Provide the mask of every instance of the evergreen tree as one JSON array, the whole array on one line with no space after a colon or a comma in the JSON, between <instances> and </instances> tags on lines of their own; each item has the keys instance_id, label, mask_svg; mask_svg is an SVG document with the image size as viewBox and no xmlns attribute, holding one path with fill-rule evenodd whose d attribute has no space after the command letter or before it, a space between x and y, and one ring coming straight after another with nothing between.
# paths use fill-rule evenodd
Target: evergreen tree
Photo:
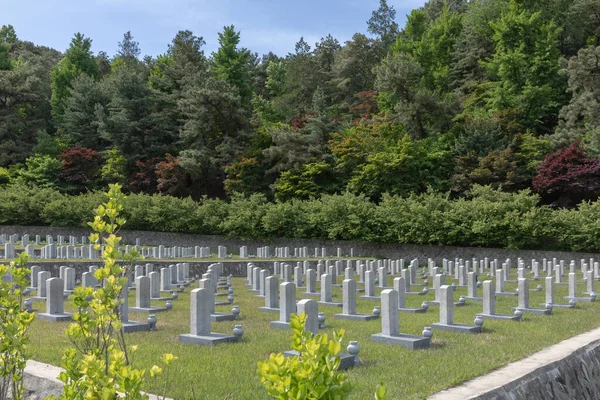
<instances>
[{"instance_id":1,"label":"evergreen tree","mask_svg":"<svg viewBox=\"0 0 600 400\"><path fill-rule=\"evenodd\" d=\"M72 86L74 79L83 73L95 78L98 72L98 67L92 53L91 48L92 39L86 37L80 33L76 33L71 42L70 46L67 50L64 57L51 72L52 92L51 104L52 106L52 116L57 124L62 123L62 119L66 108L69 95L69 90Z\"/></svg>"}]
</instances>

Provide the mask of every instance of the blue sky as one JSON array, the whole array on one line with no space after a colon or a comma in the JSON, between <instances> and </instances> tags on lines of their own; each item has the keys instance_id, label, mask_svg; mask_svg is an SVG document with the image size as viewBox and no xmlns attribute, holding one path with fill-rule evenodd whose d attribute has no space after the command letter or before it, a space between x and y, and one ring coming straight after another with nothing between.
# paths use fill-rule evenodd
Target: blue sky
<instances>
[{"instance_id":1,"label":"blue sky","mask_svg":"<svg viewBox=\"0 0 600 400\"><path fill-rule=\"evenodd\" d=\"M130 30L139 43L143 55L155 56L164 52L177 31L187 29L204 38L206 42L205 51L208 55L218 47L217 34L226 25L234 24L237 30L241 31L242 45L260 54L272 51L281 56L294 51L294 45L302 35L312 47L316 41L330 33L341 42L348 41L355 32L366 33L366 22L379 4L379 0L219 0L8 0L0 0L0 24L13 24L19 38L63 51L67 48L74 33L78 31L93 39L93 52L104 50L110 55L114 54L124 32ZM402 27L410 10L422 6L426 0L387 0L397 11L397 21Z\"/></svg>"}]
</instances>

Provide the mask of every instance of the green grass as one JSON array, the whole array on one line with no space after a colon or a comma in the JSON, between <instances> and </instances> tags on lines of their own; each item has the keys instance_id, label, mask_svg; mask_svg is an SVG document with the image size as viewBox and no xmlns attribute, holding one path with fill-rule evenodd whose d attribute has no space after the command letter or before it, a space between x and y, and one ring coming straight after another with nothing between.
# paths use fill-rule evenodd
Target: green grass
<instances>
[{"instance_id":1,"label":"green grass","mask_svg":"<svg viewBox=\"0 0 600 400\"><path fill-rule=\"evenodd\" d=\"M357 340L361 348L360 357L362 366L346 372L355 386L353 399L371 399L378 382L384 382L392 399L419 399L493 370L563 340L596 327L600 303L579 303L576 309L555 309L552 316L536 316L525 314L523 322L503 321L484 321L484 334L468 335L434 331L432 349L409 351L402 347L375 343L369 340L370 335L381 331L381 320L365 322L335 321L332 316L342 309L332 307L319 307L327 316L325 332L341 328L345 329L344 348L350 340ZM158 313L158 331L127 334L128 344L140 345L134 357L134 366L146 369L157 363L163 353L172 353L179 357L171 374L171 383L166 395L178 399L201 399L266 399L267 395L256 374L256 363L267 358L270 353L290 349L289 331L274 330L269 327L269 321L278 319L278 314L260 312L256 309L264 304L264 299L256 299L243 286L243 278L234 278L235 302L241 309L241 321L212 323L212 331L230 334L235 324L242 324L245 334L242 343L224 344L213 348L178 344L178 334L189 332L189 291L198 285L193 283L174 303L173 311ZM53 323L35 320L31 329L31 359L60 366L63 351L69 344L64 332L68 323ZM439 320L438 307L431 307L426 314L400 314L400 329L402 333L420 334L424 327ZM455 322L473 324L474 315L482 310L481 303L469 301L467 306L455 308ZM497 297L497 313L511 313L511 307L516 306L517 297ZM433 300L433 292L423 296L407 296L407 307L418 307L423 300ZM530 304L534 308L544 301L544 291L530 293ZM378 302L359 300L358 312L369 313ZM567 285L555 286L556 301L561 304L567 293ZM130 320L146 320L147 314L130 313ZM334 298L341 299L341 288L334 288ZM466 289L456 289L455 298L466 294ZM506 283L506 290L515 291L516 283ZM217 306L217 311L229 311L232 306ZM578 294L585 292L585 283L579 283ZM530 281L530 289L544 281ZM34 303L34 308L43 309L44 303ZM133 292L128 303L135 304ZM390 287L393 278L388 276ZM146 389L152 391L150 384Z\"/></svg>"}]
</instances>

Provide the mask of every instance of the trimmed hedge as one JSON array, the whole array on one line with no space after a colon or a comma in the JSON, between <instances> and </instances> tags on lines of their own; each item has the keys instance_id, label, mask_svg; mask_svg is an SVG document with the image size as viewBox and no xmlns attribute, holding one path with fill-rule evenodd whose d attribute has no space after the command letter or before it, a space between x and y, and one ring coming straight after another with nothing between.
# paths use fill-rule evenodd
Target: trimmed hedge
<instances>
[{"instance_id":1,"label":"trimmed hedge","mask_svg":"<svg viewBox=\"0 0 600 400\"><path fill-rule=\"evenodd\" d=\"M539 198L528 190L511 194L480 185L473 189L469 198L450 200L446 194L430 192L405 198L385 194L379 204L372 203L365 197L346 193L338 195L325 195L316 199L272 203L259 193L249 197L235 196L228 202L214 199L193 200L159 195L132 194L125 200L126 229L233 236L245 239L279 237L463 246L600 252L600 201L592 203L583 202L577 209L554 209L539 205ZM87 227L87 222L92 220L94 208L103 200L103 193L95 192L74 196L65 195L53 190L14 185L0 188L0 225L46 225L66 227Z\"/></svg>"}]
</instances>

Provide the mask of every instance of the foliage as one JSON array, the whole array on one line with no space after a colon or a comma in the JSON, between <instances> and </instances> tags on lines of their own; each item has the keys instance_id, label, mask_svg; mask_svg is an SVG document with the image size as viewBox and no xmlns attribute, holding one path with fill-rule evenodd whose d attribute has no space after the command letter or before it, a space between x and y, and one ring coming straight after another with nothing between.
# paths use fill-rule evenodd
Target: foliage
<instances>
[{"instance_id":1,"label":"foliage","mask_svg":"<svg viewBox=\"0 0 600 400\"><path fill-rule=\"evenodd\" d=\"M124 184L126 177L126 159L121 152L117 149L108 149L105 154L105 161L101 168L100 174L103 182L108 183L115 183Z\"/></svg>"},{"instance_id":2,"label":"foliage","mask_svg":"<svg viewBox=\"0 0 600 400\"><path fill-rule=\"evenodd\" d=\"M165 156L165 160L156 164L157 188L160 193L177 196L182 196L186 194L187 190L188 177L185 170L181 166L179 160L167 153Z\"/></svg>"},{"instance_id":3,"label":"foliage","mask_svg":"<svg viewBox=\"0 0 600 400\"><path fill-rule=\"evenodd\" d=\"M376 391L374 395L375 400L389 400L390 398L388 394L387 393L387 388L385 384L380 382L377 386Z\"/></svg>"},{"instance_id":4,"label":"foliage","mask_svg":"<svg viewBox=\"0 0 600 400\"><path fill-rule=\"evenodd\" d=\"M127 348L120 318L121 294L123 288L132 274L132 263L140 257L135 249L124 255L118 248L121 238L114 235L126 221L119 215L123 209L124 196L119 185L111 185L107 195L107 201L97 207L93 223L89 223L95 233L90 235L90 241L98 250L103 245L102 257L104 265L97 270L94 275L102 289L78 286L75 290L73 300L77 310L73 317L74 321L65 332L74 346L66 351L63 357L63 366L65 370L57 377L65 384L60 399L116 398L118 392L124 399L142 399L149 398L140 392L145 371L135 369L131 366L130 353L134 348ZM127 266L120 266L115 261L123 259Z\"/></svg>"},{"instance_id":5,"label":"foliage","mask_svg":"<svg viewBox=\"0 0 600 400\"><path fill-rule=\"evenodd\" d=\"M0 400L8 399L19 400L24 398L25 389L23 385L24 371L28 357L27 348L30 340L28 336L28 329L36 315L23 309L23 289L27 287L30 270L26 268L28 257L24 252L17 256L16 261L11 261L9 265L0 265L0 305L0 353Z\"/></svg>"},{"instance_id":6,"label":"foliage","mask_svg":"<svg viewBox=\"0 0 600 400\"><path fill-rule=\"evenodd\" d=\"M92 189L92 184L99 173L101 158L99 153L92 149L75 146L69 149L65 149L59 156L61 160L61 170L58 177L70 187L72 187L74 192L79 193Z\"/></svg>"},{"instance_id":7,"label":"foliage","mask_svg":"<svg viewBox=\"0 0 600 400\"><path fill-rule=\"evenodd\" d=\"M600 186L598 182L600 175L600 159L589 158L581 148L577 141L567 148L548 155L544 161L539 167L537 175L533 178L533 188L539 193L543 194L546 200L560 206L572 206L582 200L590 200L595 201L600 195Z\"/></svg>"},{"instance_id":8,"label":"foliage","mask_svg":"<svg viewBox=\"0 0 600 400\"><path fill-rule=\"evenodd\" d=\"M330 341L327 334L318 334L313 339L311 331L305 331L306 316L304 313L299 316L293 313L290 317L290 327L292 331L292 346L300 355L292 357L285 357L282 353L270 354L269 359L263 362L258 362L257 372L271 397L278 399L347 399L352 392L352 385L343 372L338 371L340 360L338 354L341 349L341 344L344 334L343 330L333 332L333 337Z\"/></svg>"},{"instance_id":9,"label":"foliage","mask_svg":"<svg viewBox=\"0 0 600 400\"><path fill-rule=\"evenodd\" d=\"M69 90L72 86L72 82L81 74L86 74L92 77L97 76L97 65L93 57L91 50L91 46L92 40L80 33L76 33L71 41L70 45L66 52L64 57L55 67L51 72L52 86L52 96L51 101L53 118L60 123L64 114L67 100L69 97Z\"/></svg>"},{"instance_id":10,"label":"foliage","mask_svg":"<svg viewBox=\"0 0 600 400\"><path fill-rule=\"evenodd\" d=\"M43 188L58 188L58 177L61 170L61 161L55 157L47 155L36 155L26 159L24 168L19 171L17 181L27 185L31 185Z\"/></svg>"}]
</instances>

